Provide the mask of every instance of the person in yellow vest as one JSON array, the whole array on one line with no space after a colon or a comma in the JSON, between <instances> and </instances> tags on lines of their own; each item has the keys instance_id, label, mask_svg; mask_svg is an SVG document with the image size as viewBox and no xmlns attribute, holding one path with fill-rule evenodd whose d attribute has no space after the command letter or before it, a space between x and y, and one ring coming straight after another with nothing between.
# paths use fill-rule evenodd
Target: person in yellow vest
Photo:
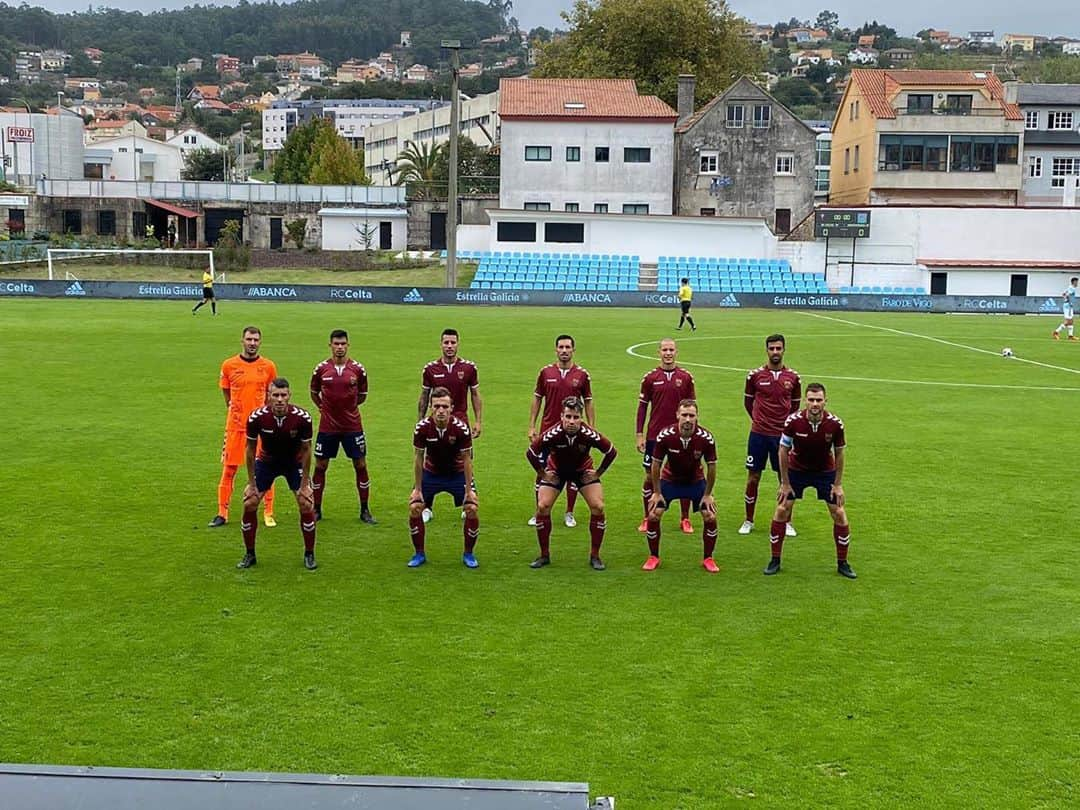
<instances>
[{"instance_id":1,"label":"person in yellow vest","mask_svg":"<svg viewBox=\"0 0 1080 810\"><path fill-rule=\"evenodd\" d=\"M204 271L202 278L203 286L203 299L194 306L192 310L193 315L197 314L197 310L209 302L212 310L212 314L216 316L216 300L213 287L214 281L214 277L209 268Z\"/></svg>"},{"instance_id":2,"label":"person in yellow vest","mask_svg":"<svg viewBox=\"0 0 1080 810\"><path fill-rule=\"evenodd\" d=\"M681 330L684 322L689 323L692 332L697 330L692 317L689 315L692 304L693 291L689 283L689 279L685 277L680 279L680 287L678 293L678 298L681 310L681 315L677 330Z\"/></svg>"}]
</instances>

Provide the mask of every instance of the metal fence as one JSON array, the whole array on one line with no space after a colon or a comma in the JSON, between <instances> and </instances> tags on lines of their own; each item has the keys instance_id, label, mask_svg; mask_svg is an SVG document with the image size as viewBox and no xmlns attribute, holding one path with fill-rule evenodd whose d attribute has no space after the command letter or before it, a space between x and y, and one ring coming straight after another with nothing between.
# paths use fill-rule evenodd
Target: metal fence
<instances>
[{"instance_id":1,"label":"metal fence","mask_svg":"<svg viewBox=\"0 0 1080 810\"><path fill-rule=\"evenodd\" d=\"M37 179L37 191L39 195L49 197L125 198L130 199L152 198L196 202L238 202L346 204L384 206L405 204L405 188L397 186L339 186L189 181L146 181Z\"/></svg>"}]
</instances>

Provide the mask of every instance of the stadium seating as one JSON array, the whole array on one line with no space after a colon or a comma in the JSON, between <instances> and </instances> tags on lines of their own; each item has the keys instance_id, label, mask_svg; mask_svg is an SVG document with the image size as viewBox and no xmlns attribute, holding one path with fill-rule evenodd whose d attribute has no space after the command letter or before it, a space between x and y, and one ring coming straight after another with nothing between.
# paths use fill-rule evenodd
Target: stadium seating
<instances>
[{"instance_id":1,"label":"stadium seating","mask_svg":"<svg viewBox=\"0 0 1080 810\"><path fill-rule=\"evenodd\" d=\"M509 251L495 251L488 253L471 252L469 257L478 260L478 268L471 284L472 289L547 290L576 290L637 291L640 262L638 255L548 253Z\"/></svg>"},{"instance_id":2,"label":"stadium seating","mask_svg":"<svg viewBox=\"0 0 1080 810\"><path fill-rule=\"evenodd\" d=\"M771 293L816 294L829 292L823 273L793 273L788 261L784 259L666 256L660 256L658 263L658 291L677 291L681 278L688 278L692 287L699 292Z\"/></svg>"}]
</instances>

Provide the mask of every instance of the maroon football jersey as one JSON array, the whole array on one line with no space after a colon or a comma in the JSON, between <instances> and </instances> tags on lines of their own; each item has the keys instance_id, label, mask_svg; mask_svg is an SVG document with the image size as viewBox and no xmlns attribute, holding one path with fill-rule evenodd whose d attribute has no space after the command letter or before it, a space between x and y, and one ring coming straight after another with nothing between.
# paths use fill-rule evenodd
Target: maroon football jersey
<instances>
[{"instance_id":1,"label":"maroon football jersey","mask_svg":"<svg viewBox=\"0 0 1080 810\"><path fill-rule=\"evenodd\" d=\"M313 432L312 418L308 412L294 405L290 404L282 417L275 416L270 406L264 406L252 412L247 423L246 436L249 441L260 439L257 459L275 464L299 460L303 443L311 443Z\"/></svg>"},{"instance_id":2,"label":"maroon football jersey","mask_svg":"<svg viewBox=\"0 0 1080 810\"><path fill-rule=\"evenodd\" d=\"M690 438L683 438L677 424L661 430L657 436L652 456L654 460L664 462L661 472L661 479L681 484L694 483L704 478L703 464L716 463L717 457L715 441L711 433L700 426L696 427Z\"/></svg>"},{"instance_id":3,"label":"maroon football jersey","mask_svg":"<svg viewBox=\"0 0 1080 810\"><path fill-rule=\"evenodd\" d=\"M367 394L368 386L366 371L360 363L350 359L341 367L336 366L332 359L327 359L314 368L310 383L311 394L319 403L320 418L319 431L329 433L361 432L363 428L358 403Z\"/></svg>"},{"instance_id":4,"label":"maroon football jersey","mask_svg":"<svg viewBox=\"0 0 1080 810\"><path fill-rule=\"evenodd\" d=\"M641 383L636 431L642 433L645 417L645 409L649 407L648 428L645 434L647 441L655 440L659 432L677 420L677 408L681 400L695 398L694 377L686 370L679 367L667 372L660 366L644 375Z\"/></svg>"},{"instance_id":5,"label":"maroon football jersey","mask_svg":"<svg viewBox=\"0 0 1080 810\"><path fill-rule=\"evenodd\" d=\"M541 420L541 432L545 432L560 422L562 410L562 402L567 397L576 396L585 401L592 400L591 379L588 372L580 366L573 365L568 369L561 369L556 362L541 369L538 375L535 390L535 396L543 400L544 408Z\"/></svg>"},{"instance_id":6,"label":"maroon football jersey","mask_svg":"<svg viewBox=\"0 0 1080 810\"><path fill-rule=\"evenodd\" d=\"M415 448L425 450L424 470L442 476L452 476L464 471L464 454L472 448L472 439L469 427L465 422L452 416L446 428L440 431L433 418L428 417L418 422L414 431L413 444Z\"/></svg>"},{"instance_id":7,"label":"maroon football jersey","mask_svg":"<svg viewBox=\"0 0 1080 810\"><path fill-rule=\"evenodd\" d=\"M798 410L801 397L801 379L797 372L784 366L778 371L773 371L765 365L748 373L745 386L745 406L752 419L751 431L768 436L779 436L789 415Z\"/></svg>"},{"instance_id":8,"label":"maroon football jersey","mask_svg":"<svg viewBox=\"0 0 1080 810\"><path fill-rule=\"evenodd\" d=\"M784 426L781 444L789 449L789 465L791 469L808 472L830 471L836 469L834 449L843 449L846 444L843 422L836 416L826 411L817 425L812 424L807 415L808 411L804 410L790 415Z\"/></svg>"},{"instance_id":9,"label":"maroon football jersey","mask_svg":"<svg viewBox=\"0 0 1080 810\"><path fill-rule=\"evenodd\" d=\"M531 446L528 455L530 462L539 469L539 459L547 455L547 469L555 472L562 478L594 468L590 453L595 447L609 463L617 453L610 440L584 423L574 435L567 434L560 423L537 438Z\"/></svg>"},{"instance_id":10,"label":"maroon football jersey","mask_svg":"<svg viewBox=\"0 0 1080 810\"><path fill-rule=\"evenodd\" d=\"M454 416L467 421L467 406L470 390L478 387L477 367L472 361L456 358L452 364L448 364L441 358L427 364L422 371L422 386L429 390L438 387L448 388L452 398L452 411Z\"/></svg>"}]
</instances>

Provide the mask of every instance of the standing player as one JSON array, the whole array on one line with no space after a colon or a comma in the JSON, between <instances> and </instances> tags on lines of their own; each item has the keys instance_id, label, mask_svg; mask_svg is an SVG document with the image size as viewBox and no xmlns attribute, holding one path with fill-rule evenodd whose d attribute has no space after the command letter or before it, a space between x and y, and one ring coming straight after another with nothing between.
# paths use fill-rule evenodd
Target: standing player
<instances>
[{"instance_id":1,"label":"standing player","mask_svg":"<svg viewBox=\"0 0 1080 810\"><path fill-rule=\"evenodd\" d=\"M771 559L763 573L772 576L780 570L781 554L787 522L791 517L795 499L801 499L805 488L814 488L819 500L825 501L833 521L833 533L837 557L837 572L846 578L855 579L856 575L847 561L850 531L845 509L845 498L842 486L845 440L844 425L838 417L825 410L826 388L818 382L807 385L806 409L790 416L784 425L779 454L781 482L777 497L777 505L770 530Z\"/></svg>"},{"instance_id":2,"label":"standing player","mask_svg":"<svg viewBox=\"0 0 1080 810\"><path fill-rule=\"evenodd\" d=\"M688 278L684 277L680 279L680 287L678 293L678 300L680 305L681 313L680 320L676 330L681 330L684 322L689 323L692 332L697 330L692 317L689 315L692 304L693 291L690 285Z\"/></svg>"},{"instance_id":3,"label":"standing player","mask_svg":"<svg viewBox=\"0 0 1080 810\"><path fill-rule=\"evenodd\" d=\"M261 332L258 327L248 326L243 329L241 353L225 360L221 367L219 384L227 407L227 420L222 455L223 470L218 489L218 512L209 524L210 528L226 525L236 472L245 461L247 419L254 410L266 404L270 382L278 376L275 364L267 358L260 356ZM273 487L265 493L264 521L268 528L276 525L273 515Z\"/></svg>"},{"instance_id":4,"label":"standing player","mask_svg":"<svg viewBox=\"0 0 1080 810\"><path fill-rule=\"evenodd\" d=\"M459 333L454 329L448 328L443 330L441 337L441 357L427 364L422 371L422 385L418 403L418 420L424 419L427 413L432 391L437 387L443 387L450 393L452 400L452 415L468 425L468 403L471 399L474 418L471 429L473 440L481 435L482 401L478 388L478 375L475 363L458 357ZM433 515L431 508L424 508L423 513L424 522L429 521Z\"/></svg>"},{"instance_id":5,"label":"standing player","mask_svg":"<svg viewBox=\"0 0 1080 810\"><path fill-rule=\"evenodd\" d=\"M1073 323L1075 308L1075 300L1077 296L1077 286L1080 278L1071 277L1069 286L1063 293L1063 321L1052 334L1053 340L1059 340L1061 332L1067 328L1068 332L1068 340L1076 342L1077 338L1074 334L1074 327Z\"/></svg>"},{"instance_id":6,"label":"standing player","mask_svg":"<svg viewBox=\"0 0 1080 810\"><path fill-rule=\"evenodd\" d=\"M248 480L244 493L244 511L241 526L246 553L236 567L244 570L256 564L255 548L258 505L278 476L284 477L295 496L300 514L300 522L304 545L304 565L309 571L317 568L314 552L316 523L313 508L310 474L311 459L312 419L308 412L290 403L291 393L288 380L278 377L270 383L269 404L253 411L247 421L246 434L246 465Z\"/></svg>"},{"instance_id":7,"label":"standing player","mask_svg":"<svg viewBox=\"0 0 1080 810\"><path fill-rule=\"evenodd\" d=\"M550 564L549 544L552 525L550 512L558 493L568 483L575 483L590 509L590 567L601 572L606 568L599 555L606 528L601 477L617 456L617 450L608 439L583 422L584 403L577 397L568 397L563 401L560 423L534 440L525 456L536 471L542 475L537 501L537 535L541 554L529 565L533 568L541 568ZM594 447L603 455L599 468L594 469L590 453Z\"/></svg>"},{"instance_id":8,"label":"standing player","mask_svg":"<svg viewBox=\"0 0 1080 810\"><path fill-rule=\"evenodd\" d=\"M327 468L331 459L336 458L339 446L343 447L346 456L352 459L360 505L360 520L369 524L377 524L368 507L370 482L366 462L366 441L359 408L367 399L368 383L365 367L348 356L349 344L347 332L343 330L333 330L330 335L331 358L323 361L315 368L310 381L310 394L320 413L319 427L314 454L316 458L313 484L316 521L322 519L322 506Z\"/></svg>"},{"instance_id":9,"label":"standing player","mask_svg":"<svg viewBox=\"0 0 1080 810\"><path fill-rule=\"evenodd\" d=\"M737 533L747 535L753 530L756 503L761 474L768 461L779 477L779 441L788 415L798 411L801 398L801 380L798 373L784 365L785 339L782 334L771 334L764 340L769 363L748 373L745 385L744 406L752 421L748 440L746 466L748 474L745 492L745 519ZM787 537L797 536L794 526L786 524Z\"/></svg>"},{"instance_id":10,"label":"standing player","mask_svg":"<svg viewBox=\"0 0 1080 810\"><path fill-rule=\"evenodd\" d=\"M675 423L678 404L685 399L694 399L696 395L693 375L676 365L677 349L674 339L666 338L660 341L658 349L660 365L644 376L641 382L636 422L636 445L639 452L643 453L643 464L645 475L642 491L644 518L638 530L646 533L648 516L651 510L651 500L654 494L651 472L653 447L659 431ZM681 499L681 530L685 533L692 533L693 529L689 519L690 503L688 499ZM644 432L646 415L650 409L647 432Z\"/></svg>"},{"instance_id":11,"label":"standing player","mask_svg":"<svg viewBox=\"0 0 1080 810\"><path fill-rule=\"evenodd\" d=\"M477 494L474 489L467 489L467 482L473 481L472 438L468 425L452 413L453 399L449 390L441 386L431 389L429 398L431 413L417 424L413 435L414 457L414 474L409 506L409 527L414 553L407 565L412 569L426 563L425 540L426 526L421 512L431 508L435 495L445 492L452 496L456 507L465 507L463 564L469 568L477 568L479 564L474 555L479 530Z\"/></svg>"},{"instance_id":12,"label":"standing player","mask_svg":"<svg viewBox=\"0 0 1080 810\"><path fill-rule=\"evenodd\" d=\"M591 378L585 369L573 363L575 342L572 336L564 334L555 339L557 362L544 367L539 372L530 411L529 426L527 434L530 444L560 422L562 404L567 397L580 397L584 402L586 422L590 425L595 425L595 413L591 390ZM568 486L566 499L567 507L564 522L569 529L577 525L573 512L578 493L576 485L572 483ZM543 402L543 412L539 433L535 426L541 408ZM538 473L536 481L536 492L538 496L541 477ZM531 527L536 525L536 514L527 522Z\"/></svg>"},{"instance_id":13,"label":"standing player","mask_svg":"<svg viewBox=\"0 0 1080 810\"><path fill-rule=\"evenodd\" d=\"M202 288L203 299L194 306L192 310L193 315L204 305L209 302L212 310L212 314L216 316L216 300L213 287L214 281L214 276L208 267L203 273L202 278L203 290Z\"/></svg>"},{"instance_id":14,"label":"standing player","mask_svg":"<svg viewBox=\"0 0 1080 810\"><path fill-rule=\"evenodd\" d=\"M660 564L661 517L674 499L690 500L695 511L700 511L704 517L703 535L703 566L709 573L719 573L719 568L713 558L717 537L716 506L712 492L715 484L717 456L715 442L711 433L698 424L698 410L696 401L688 398L679 403L677 411L677 423L660 431L655 442L651 467L654 494L651 499L646 536L650 555L641 568L647 571L655 570ZM703 462L707 472L701 471Z\"/></svg>"}]
</instances>

